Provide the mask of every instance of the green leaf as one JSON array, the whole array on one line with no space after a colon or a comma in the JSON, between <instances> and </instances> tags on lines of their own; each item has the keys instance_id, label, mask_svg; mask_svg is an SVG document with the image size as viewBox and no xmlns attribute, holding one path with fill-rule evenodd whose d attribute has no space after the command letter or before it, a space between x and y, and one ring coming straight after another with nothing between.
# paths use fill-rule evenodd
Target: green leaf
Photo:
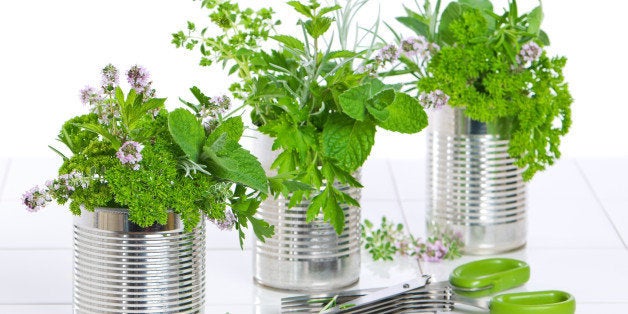
<instances>
[{"instance_id":1,"label":"green leaf","mask_svg":"<svg viewBox=\"0 0 628 314\"><path fill-rule=\"evenodd\" d=\"M344 50L340 50L338 51L333 51L327 54L327 56L326 56L328 60L340 58L353 58L359 55L360 54L352 51Z\"/></svg>"},{"instance_id":2,"label":"green leaf","mask_svg":"<svg viewBox=\"0 0 628 314\"><path fill-rule=\"evenodd\" d=\"M220 178L239 183L264 193L268 193L268 181L266 177L265 172L257 158L248 151L240 146L237 142L229 139L227 135L226 141L221 150L213 152L212 147L206 145L203 149L202 162L208 166L209 172Z\"/></svg>"},{"instance_id":3,"label":"green leaf","mask_svg":"<svg viewBox=\"0 0 628 314\"><path fill-rule=\"evenodd\" d=\"M460 4L456 2L451 2L442 13L438 31L440 35L440 40L448 44L453 45L455 41L455 37L453 33L449 28L450 24L457 19L461 17L462 13L462 8Z\"/></svg>"},{"instance_id":4,"label":"green leaf","mask_svg":"<svg viewBox=\"0 0 628 314\"><path fill-rule=\"evenodd\" d=\"M396 19L402 24L409 28L413 31L418 35L421 35L427 37L425 38L429 38L429 27L427 24L412 17L406 16L402 17L397 17Z\"/></svg>"},{"instance_id":5,"label":"green leaf","mask_svg":"<svg viewBox=\"0 0 628 314\"><path fill-rule=\"evenodd\" d=\"M530 34L537 35L539 34L541 25L544 17L542 6L539 6L534 9L528 14L528 28L527 30Z\"/></svg>"},{"instance_id":6,"label":"green leaf","mask_svg":"<svg viewBox=\"0 0 628 314\"><path fill-rule=\"evenodd\" d=\"M113 149L117 150L121 147L122 143L115 135L111 134L107 128L101 124L94 124L88 123L90 124L74 124L86 130L100 135L111 143Z\"/></svg>"},{"instance_id":7,"label":"green leaf","mask_svg":"<svg viewBox=\"0 0 628 314\"><path fill-rule=\"evenodd\" d=\"M369 121L356 121L342 114L335 114L330 116L323 129L322 139L324 155L337 161L339 167L344 170L351 173L361 166L369 155L374 142L375 131L375 125Z\"/></svg>"},{"instance_id":8,"label":"green leaf","mask_svg":"<svg viewBox=\"0 0 628 314\"><path fill-rule=\"evenodd\" d=\"M244 129L244 124L240 116L236 116L228 119L219 124L216 128L208 137L207 141L211 144L218 140L221 136L226 135L228 140L238 142L242 136Z\"/></svg>"},{"instance_id":9,"label":"green leaf","mask_svg":"<svg viewBox=\"0 0 628 314\"><path fill-rule=\"evenodd\" d=\"M184 109L179 108L169 113L168 118L168 128L174 140L191 161L198 162L200 153L206 138L204 129L199 120L190 112Z\"/></svg>"},{"instance_id":10,"label":"green leaf","mask_svg":"<svg viewBox=\"0 0 628 314\"><path fill-rule=\"evenodd\" d=\"M304 24L306 30L308 34L310 34L313 38L317 38L326 33L332 24L333 19L325 17L318 17L318 18L311 20L306 21Z\"/></svg>"},{"instance_id":11,"label":"green leaf","mask_svg":"<svg viewBox=\"0 0 628 314\"><path fill-rule=\"evenodd\" d=\"M330 12L336 11L341 9L343 8L339 5L333 5L335 6L325 7L321 8L319 12L318 11L318 16L322 16Z\"/></svg>"},{"instance_id":12,"label":"green leaf","mask_svg":"<svg viewBox=\"0 0 628 314\"><path fill-rule=\"evenodd\" d=\"M271 38L283 44L287 47L299 50L300 51L304 51L305 48L303 43L298 39L294 37L286 35L277 35L275 36L271 36Z\"/></svg>"},{"instance_id":13,"label":"green leaf","mask_svg":"<svg viewBox=\"0 0 628 314\"><path fill-rule=\"evenodd\" d=\"M298 1L290 1L286 3L291 6L298 12L307 17L312 18L313 18L313 16L310 8L307 6L303 4Z\"/></svg>"},{"instance_id":14,"label":"green leaf","mask_svg":"<svg viewBox=\"0 0 628 314\"><path fill-rule=\"evenodd\" d=\"M362 85L357 86L347 90L339 95L339 102L343 112L354 119L361 121L364 121L366 114L366 107L368 100L372 98L386 87L382 82L374 78L373 80L369 81Z\"/></svg>"},{"instance_id":15,"label":"green leaf","mask_svg":"<svg viewBox=\"0 0 628 314\"><path fill-rule=\"evenodd\" d=\"M384 121L379 122L378 125L383 128L392 131L410 134L419 132L428 125L427 115L416 98L410 96L404 93L396 93L393 103L386 108L390 116Z\"/></svg>"},{"instance_id":16,"label":"green leaf","mask_svg":"<svg viewBox=\"0 0 628 314\"><path fill-rule=\"evenodd\" d=\"M265 238L269 238L273 236L274 234L274 227L264 220L258 219L252 216L251 216L247 218L250 221L253 228L254 232L257 237L261 242L265 242Z\"/></svg>"},{"instance_id":17,"label":"green leaf","mask_svg":"<svg viewBox=\"0 0 628 314\"><path fill-rule=\"evenodd\" d=\"M459 3L469 6L476 9L488 11L493 11L493 6L490 0L458 0Z\"/></svg>"},{"instance_id":18,"label":"green leaf","mask_svg":"<svg viewBox=\"0 0 628 314\"><path fill-rule=\"evenodd\" d=\"M548 35L542 30L540 30L538 36L539 41L545 46L549 46L550 45L550 41Z\"/></svg>"},{"instance_id":19,"label":"green leaf","mask_svg":"<svg viewBox=\"0 0 628 314\"><path fill-rule=\"evenodd\" d=\"M385 109L395 100L395 91L392 89L386 89L376 94L373 98L369 99L366 108L369 113L378 121L384 121L388 119L390 113Z\"/></svg>"}]
</instances>

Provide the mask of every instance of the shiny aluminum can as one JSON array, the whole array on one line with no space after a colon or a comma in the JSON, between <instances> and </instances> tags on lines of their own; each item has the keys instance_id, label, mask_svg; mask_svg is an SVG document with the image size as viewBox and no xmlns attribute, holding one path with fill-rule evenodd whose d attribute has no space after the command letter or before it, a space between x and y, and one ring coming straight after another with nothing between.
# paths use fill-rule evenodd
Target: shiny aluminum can
<instances>
[{"instance_id":1,"label":"shiny aluminum can","mask_svg":"<svg viewBox=\"0 0 628 314\"><path fill-rule=\"evenodd\" d=\"M129 221L127 209L96 208L94 212L85 211L74 219L74 282L73 303L74 313L203 313L205 286L205 222L201 222L192 232L185 232L180 217L173 213L168 213L168 222L164 225L156 224L147 228L140 227Z\"/></svg>"},{"instance_id":2,"label":"shiny aluminum can","mask_svg":"<svg viewBox=\"0 0 628 314\"><path fill-rule=\"evenodd\" d=\"M522 178L522 169L513 164L514 160L508 155L509 141L509 123L505 121L485 123L470 119L464 113L464 109L447 107L432 112L428 137L429 169L427 221L428 232L432 235L442 232L452 232L461 237L465 245L463 251L468 254L493 254L513 250L525 245L527 228L526 199L526 185Z\"/></svg>"},{"instance_id":3,"label":"shiny aluminum can","mask_svg":"<svg viewBox=\"0 0 628 314\"><path fill-rule=\"evenodd\" d=\"M254 279L258 284L276 289L296 291L331 291L353 285L359 280L360 268L360 208L345 204L341 204L345 217L345 227L342 234L338 235L332 226L324 221L321 213L312 223L306 223L306 213L309 202L304 202L288 209L288 201L284 198L264 200L258 211L258 217L263 219L275 226L275 235L264 242L257 240L255 245L254 264ZM346 186L336 186L342 191L359 200L360 190Z\"/></svg>"}]
</instances>

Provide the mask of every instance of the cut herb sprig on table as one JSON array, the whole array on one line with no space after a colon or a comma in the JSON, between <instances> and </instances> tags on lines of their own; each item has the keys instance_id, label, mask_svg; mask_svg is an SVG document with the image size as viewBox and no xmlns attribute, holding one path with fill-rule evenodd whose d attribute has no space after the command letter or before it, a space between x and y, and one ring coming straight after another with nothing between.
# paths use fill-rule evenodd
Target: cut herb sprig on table
<instances>
[{"instance_id":1,"label":"cut herb sprig on table","mask_svg":"<svg viewBox=\"0 0 628 314\"><path fill-rule=\"evenodd\" d=\"M355 12L364 5L363 1L347 4L348 12L339 5L325 6L314 0L307 2L291 1L287 2L301 17L297 25L302 36L298 38L277 32L274 27L281 24L272 18L272 9L240 9L238 5L229 1L204 0L202 6L209 11L210 20L224 31L218 35L209 37L207 28L198 31L195 23L188 22L188 29L173 34L173 43L178 47L197 48L201 55L201 65L220 64L238 79L230 88L235 96L251 109L252 120L259 130L274 139L273 149L281 152L272 165L279 175L270 180L272 193L290 198L290 207L305 199L312 198L307 212L308 221L315 219L321 211L325 220L331 223L339 234L344 230L345 217L340 205L344 203L358 206L357 200L339 189L335 182L361 188L360 182L354 175L368 157L374 142L376 127L403 133L417 133L427 125L427 116L416 99L401 91L399 86L386 84L364 69L364 65L369 63L370 54L377 47L347 48L347 40L351 28L347 26ZM276 49L263 49L259 43L268 39L274 40ZM334 24L334 13L339 18Z\"/></svg>"}]
</instances>

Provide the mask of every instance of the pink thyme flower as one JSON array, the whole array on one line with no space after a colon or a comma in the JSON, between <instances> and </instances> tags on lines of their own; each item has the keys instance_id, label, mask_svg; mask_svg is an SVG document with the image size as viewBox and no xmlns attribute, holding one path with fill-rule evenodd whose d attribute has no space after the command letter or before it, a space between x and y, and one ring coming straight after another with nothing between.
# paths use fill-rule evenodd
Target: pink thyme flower
<instances>
[{"instance_id":1,"label":"pink thyme flower","mask_svg":"<svg viewBox=\"0 0 628 314\"><path fill-rule=\"evenodd\" d=\"M437 89L429 93L422 92L419 96L419 101L423 107L428 108L439 109L447 105L450 97L441 90Z\"/></svg>"},{"instance_id":2,"label":"pink thyme flower","mask_svg":"<svg viewBox=\"0 0 628 314\"><path fill-rule=\"evenodd\" d=\"M144 146L138 142L132 141L126 141L120 148L116 153L116 157L120 160L122 164L127 164L131 166L133 170L139 170L140 166L139 163L142 159L141 151L143 150Z\"/></svg>"},{"instance_id":3,"label":"pink thyme flower","mask_svg":"<svg viewBox=\"0 0 628 314\"><path fill-rule=\"evenodd\" d=\"M22 199L23 204L27 206L27 211L32 212L36 212L47 205L47 203L52 201L51 195L49 193L46 189L40 189L37 185L23 194Z\"/></svg>"},{"instance_id":4,"label":"pink thyme flower","mask_svg":"<svg viewBox=\"0 0 628 314\"><path fill-rule=\"evenodd\" d=\"M234 227L236 222L236 218L234 214L233 214L231 210L227 209L225 212L225 218L221 220L211 219L208 220L210 221L216 225L220 230L230 230Z\"/></svg>"},{"instance_id":5,"label":"pink thyme flower","mask_svg":"<svg viewBox=\"0 0 628 314\"><path fill-rule=\"evenodd\" d=\"M440 240L438 240L433 243L428 242L425 246L425 251L421 255L421 259L422 259L428 262L438 262L442 261L445 256L448 252L448 248L444 246Z\"/></svg>"},{"instance_id":6,"label":"pink thyme flower","mask_svg":"<svg viewBox=\"0 0 628 314\"><path fill-rule=\"evenodd\" d=\"M107 64L102 70L102 87L105 92L112 92L119 84L119 74L117 68L111 64Z\"/></svg>"},{"instance_id":7,"label":"pink thyme flower","mask_svg":"<svg viewBox=\"0 0 628 314\"><path fill-rule=\"evenodd\" d=\"M53 180L46 182L46 186L49 194L57 198L62 198L66 200L70 198L71 194L78 188L84 189L89 186L89 179L84 177L81 173L76 171L72 171L71 173L61 175L57 178Z\"/></svg>"},{"instance_id":8,"label":"pink thyme flower","mask_svg":"<svg viewBox=\"0 0 628 314\"><path fill-rule=\"evenodd\" d=\"M522 46L521 50L517 56L517 62L522 65L536 61L539 59L542 53L542 49L536 42L530 41Z\"/></svg>"},{"instance_id":9,"label":"pink thyme flower","mask_svg":"<svg viewBox=\"0 0 628 314\"><path fill-rule=\"evenodd\" d=\"M389 63L391 63L399 59L400 53L399 48L394 45L390 44L385 46L381 49L379 51L376 57L376 60L384 64Z\"/></svg>"},{"instance_id":10,"label":"pink thyme flower","mask_svg":"<svg viewBox=\"0 0 628 314\"><path fill-rule=\"evenodd\" d=\"M80 99L83 105L89 105L98 103L102 101L103 100L103 96L94 88L89 86L85 86L80 92Z\"/></svg>"},{"instance_id":11,"label":"pink thyme flower","mask_svg":"<svg viewBox=\"0 0 628 314\"><path fill-rule=\"evenodd\" d=\"M150 80L150 75L148 71L144 68L135 64L134 66L129 69L127 73L127 81L136 92L137 93L149 93L151 90L150 86L152 82Z\"/></svg>"},{"instance_id":12,"label":"pink thyme flower","mask_svg":"<svg viewBox=\"0 0 628 314\"><path fill-rule=\"evenodd\" d=\"M200 109L199 114L201 118L202 122L206 129L210 130L214 129L217 125L217 120L219 116L227 111L231 105L231 99L225 95L210 98L209 103L205 105Z\"/></svg>"}]
</instances>

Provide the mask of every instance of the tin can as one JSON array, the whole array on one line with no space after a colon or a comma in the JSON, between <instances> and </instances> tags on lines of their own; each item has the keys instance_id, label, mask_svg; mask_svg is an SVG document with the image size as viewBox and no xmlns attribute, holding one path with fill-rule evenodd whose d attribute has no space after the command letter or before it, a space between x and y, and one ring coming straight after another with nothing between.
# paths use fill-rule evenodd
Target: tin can
<instances>
[{"instance_id":1,"label":"tin can","mask_svg":"<svg viewBox=\"0 0 628 314\"><path fill-rule=\"evenodd\" d=\"M428 142L429 168L427 224L429 234L434 235L445 230L453 232L462 239L465 245L463 251L468 254L493 254L513 250L525 245L527 228L526 199L526 185L522 178L523 169L514 165L514 160L508 153L510 124L506 120L487 123L474 120L467 117L461 108L445 107L432 113Z\"/></svg>"},{"instance_id":2,"label":"tin can","mask_svg":"<svg viewBox=\"0 0 628 314\"><path fill-rule=\"evenodd\" d=\"M168 213L168 222L164 225L156 224L147 228L140 227L129 221L128 209L96 208L94 212L85 211L74 220L74 278L73 305L75 313L203 313L205 285L205 233L204 220L191 232L185 232L180 217L173 213Z\"/></svg>"}]
</instances>

